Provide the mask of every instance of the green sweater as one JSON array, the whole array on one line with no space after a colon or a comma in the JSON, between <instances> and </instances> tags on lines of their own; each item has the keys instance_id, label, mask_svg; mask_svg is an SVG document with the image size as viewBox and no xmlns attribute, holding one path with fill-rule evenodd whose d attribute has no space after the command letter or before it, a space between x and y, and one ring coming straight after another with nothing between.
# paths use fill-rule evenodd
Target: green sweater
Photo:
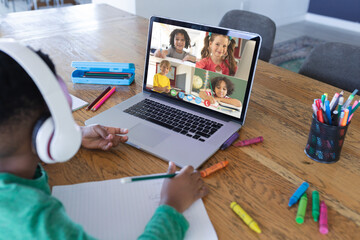
<instances>
[{"instance_id":1,"label":"green sweater","mask_svg":"<svg viewBox=\"0 0 360 240\"><path fill-rule=\"evenodd\" d=\"M48 184L48 177L43 168L39 166L36 172L34 179L31 180L18 177L8 173L0 173L0 239L95 239L83 231L82 227L71 220L66 213L61 202L55 198L51 196L50 188ZM173 208L167 205L163 205L158 207L149 223L147 225L144 232L138 239L183 239L188 228L188 223L184 217Z\"/></svg>"}]
</instances>

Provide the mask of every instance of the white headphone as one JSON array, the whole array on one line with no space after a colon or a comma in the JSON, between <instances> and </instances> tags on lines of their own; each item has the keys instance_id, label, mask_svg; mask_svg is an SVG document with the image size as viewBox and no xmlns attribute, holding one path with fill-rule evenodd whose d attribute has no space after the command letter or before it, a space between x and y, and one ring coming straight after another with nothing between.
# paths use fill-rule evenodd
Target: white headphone
<instances>
[{"instance_id":1,"label":"white headphone","mask_svg":"<svg viewBox=\"0 0 360 240\"><path fill-rule=\"evenodd\" d=\"M80 129L73 119L71 110L63 92L56 77L44 61L33 51L27 47L10 39L0 39L0 51L2 51L15 60L27 73L32 79L41 93L50 111L51 116L38 122L33 133L33 144L40 159L46 163L50 163L65 162L74 156L77 152L81 145L82 137Z\"/></svg>"}]
</instances>

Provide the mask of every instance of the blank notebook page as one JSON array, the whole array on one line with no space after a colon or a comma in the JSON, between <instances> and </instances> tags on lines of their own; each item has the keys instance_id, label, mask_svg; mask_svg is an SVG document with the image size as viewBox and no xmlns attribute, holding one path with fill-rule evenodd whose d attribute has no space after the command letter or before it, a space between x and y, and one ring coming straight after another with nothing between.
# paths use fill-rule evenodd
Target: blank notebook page
<instances>
[{"instance_id":1,"label":"blank notebook page","mask_svg":"<svg viewBox=\"0 0 360 240\"><path fill-rule=\"evenodd\" d=\"M82 225L85 231L96 238L103 239L135 239L143 233L146 225L151 218L159 204L160 198L160 193L163 179L141 181L124 184L118 179L112 180L93 182L62 186L54 186L52 195L60 200L63 204L67 213L73 221ZM184 216L188 221L190 225L186 235L185 239L209 240L218 238L207 213L201 198L188 209L184 212Z\"/></svg>"}]
</instances>

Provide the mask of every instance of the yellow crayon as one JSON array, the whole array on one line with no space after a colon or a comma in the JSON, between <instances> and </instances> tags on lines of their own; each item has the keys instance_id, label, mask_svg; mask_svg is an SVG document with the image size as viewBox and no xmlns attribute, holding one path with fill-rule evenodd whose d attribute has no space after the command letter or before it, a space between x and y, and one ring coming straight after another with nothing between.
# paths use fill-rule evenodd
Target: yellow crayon
<instances>
[{"instance_id":1,"label":"yellow crayon","mask_svg":"<svg viewBox=\"0 0 360 240\"><path fill-rule=\"evenodd\" d=\"M256 222L235 202L232 202L230 206L235 213L249 226L252 230L258 233L261 233L261 230Z\"/></svg>"}]
</instances>

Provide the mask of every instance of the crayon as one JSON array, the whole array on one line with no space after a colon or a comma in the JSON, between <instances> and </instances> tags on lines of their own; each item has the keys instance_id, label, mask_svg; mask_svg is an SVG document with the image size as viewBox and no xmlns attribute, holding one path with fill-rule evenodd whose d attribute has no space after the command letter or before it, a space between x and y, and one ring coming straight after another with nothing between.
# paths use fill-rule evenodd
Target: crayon
<instances>
[{"instance_id":1,"label":"crayon","mask_svg":"<svg viewBox=\"0 0 360 240\"><path fill-rule=\"evenodd\" d=\"M221 150L225 150L227 148L239 137L239 133L237 132L235 132L231 137L224 142L220 148Z\"/></svg>"},{"instance_id":2,"label":"crayon","mask_svg":"<svg viewBox=\"0 0 360 240\"><path fill-rule=\"evenodd\" d=\"M304 222L304 218L306 213L307 202L308 200L306 192L301 196L301 198L298 207L297 215L296 216L296 221L298 224L302 224Z\"/></svg>"},{"instance_id":3,"label":"crayon","mask_svg":"<svg viewBox=\"0 0 360 240\"><path fill-rule=\"evenodd\" d=\"M307 189L308 189L309 185L307 182L303 182L300 186L291 197L289 201L289 202L288 206L290 207L298 201L300 197L304 194Z\"/></svg>"},{"instance_id":4,"label":"crayon","mask_svg":"<svg viewBox=\"0 0 360 240\"><path fill-rule=\"evenodd\" d=\"M313 191L312 194L312 215L315 222L317 222L319 218L320 213L319 208L320 208L319 195L318 191Z\"/></svg>"},{"instance_id":5,"label":"crayon","mask_svg":"<svg viewBox=\"0 0 360 240\"><path fill-rule=\"evenodd\" d=\"M260 137L245 140L239 141L234 143L233 146L239 147L240 145L240 147L245 146L256 143L263 142L263 138L262 136L258 136Z\"/></svg>"},{"instance_id":6,"label":"crayon","mask_svg":"<svg viewBox=\"0 0 360 240\"><path fill-rule=\"evenodd\" d=\"M327 207L324 201L321 201L320 208L320 215L319 226L319 230L321 234L327 234L328 232L328 228L327 211Z\"/></svg>"},{"instance_id":7,"label":"crayon","mask_svg":"<svg viewBox=\"0 0 360 240\"><path fill-rule=\"evenodd\" d=\"M214 172L227 166L229 162L227 161L224 161L220 162L212 166L201 171L200 172L201 176L204 177L208 176Z\"/></svg>"},{"instance_id":8,"label":"crayon","mask_svg":"<svg viewBox=\"0 0 360 240\"><path fill-rule=\"evenodd\" d=\"M232 202L230 206L235 213L249 226L252 230L258 233L261 233L261 230L258 225L236 202Z\"/></svg>"}]
</instances>

